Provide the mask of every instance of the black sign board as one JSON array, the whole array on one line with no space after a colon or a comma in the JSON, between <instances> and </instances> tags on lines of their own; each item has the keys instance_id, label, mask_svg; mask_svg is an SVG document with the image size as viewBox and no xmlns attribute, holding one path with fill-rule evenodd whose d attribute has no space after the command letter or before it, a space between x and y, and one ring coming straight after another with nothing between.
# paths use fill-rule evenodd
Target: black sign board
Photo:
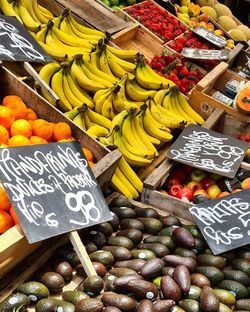
<instances>
[{"instance_id":1,"label":"black sign board","mask_svg":"<svg viewBox=\"0 0 250 312\"><path fill-rule=\"evenodd\" d=\"M205 39L214 45L220 48L225 47L227 43L227 40L216 35L211 31L203 27L198 27L192 30L195 34L196 34Z\"/></svg>"},{"instance_id":2,"label":"black sign board","mask_svg":"<svg viewBox=\"0 0 250 312\"><path fill-rule=\"evenodd\" d=\"M203 234L208 244L215 255L225 252L250 243L250 190L246 190L215 200L209 201L203 204L198 205L189 209L196 222Z\"/></svg>"},{"instance_id":3,"label":"black sign board","mask_svg":"<svg viewBox=\"0 0 250 312\"><path fill-rule=\"evenodd\" d=\"M0 178L10 198L21 224L27 238L30 243L36 242L42 240L64 233L83 228L106 221L111 220L112 217L100 189L86 160L80 146L79 142L69 142L65 143L52 143L44 145L37 145L13 148L0 149Z\"/></svg>"},{"instance_id":4,"label":"black sign board","mask_svg":"<svg viewBox=\"0 0 250 312\"><path fill-rule=\"evenodd\" d=\"M183 48L181 52L182 55L187 58L202 60L228 60L229 58L229 51L225 49L223 50L209 50L205 49L187 48Z\"/></svg>"},{"instance_id":5,"label":"black sign board","mask_svg":"<svg viewBox=\"0 0 250 312\"><path fill-rule=\"evenodd\" d=\"M14 17L0 15L0 60L7 61L35 62L49 62L54 61L40 46L36 41L29 33L21 23Z\"/></svg>"},{"instance_id":6,"label":"black sign board","mask_svg":"<svg viewBox=\"0 0 250 312\"><path fill-rule=\"evenodd\" d=\"M168 157L173 160L201 169L227 177L232 178L234 177L238 169L248 147L248 143L236 139L196 125L188 125L183 131L168 151Z\"/></svg>"}]
</instances>

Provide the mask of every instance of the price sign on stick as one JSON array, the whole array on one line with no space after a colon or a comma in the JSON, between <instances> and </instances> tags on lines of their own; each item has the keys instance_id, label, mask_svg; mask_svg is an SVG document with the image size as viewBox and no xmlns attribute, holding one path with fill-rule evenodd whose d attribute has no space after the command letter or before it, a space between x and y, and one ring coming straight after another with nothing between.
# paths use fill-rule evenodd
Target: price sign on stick
<instances>
[{"instance_id":1,"label":"price sign on stick","mask_svg":"<svg viewBox=\"0 0 250 312\"><path fill-rule=\"evenodd\" d=\"M54 143L5 149L0 149L0 178L9 196L17 214L28 241L32 243L58 235L104 222L112 219L112 217L105 200L81 149L79 142L69 142L65 143Z\"/></svg>"},{"instance_id":2,"label":"price sign on stick","mask_svg":"<svg viewBox=\"0 0 250 312\"><path fill-rule=\"evenodd\" d=\"M201 37L205 39L210 42L216 46L220 48L225 47L227 43L227 40L216 35L211 31L203 27L198 27L192 30L192 31Z\"/></svg>"},{"instance_id":3,"label":"price sign on stick","mask_svg":"<svg viewBox=\"0 0 250 312\"><path fill-rule=\"evenodd\" d=\"M225 252L250 243L250 190L246 190L215 200L209 201L205 203L189 209L196 222L203 234L208 244L215 255Z\"/></svg>"},{"instance_id":4,"label":"price sign on stick","mask_svg":"<svg viewBox=\"0 0 250 312\"><path fill-rule=\"evenodd\" d=\"M248 148L248 143L233 138L202 127L201 126L189 125L184 130L168 151L168 157L173 160L185 164L230 178L234 178Z\"/></svg>"},{"instance_id":5,"label":"price sign on stick","mask_svg":"<svg viewBox=\"0 0 250 312\"><path fill-rule=\"evenodd\" d=\"M49 62L54 61L41 47L37 42L29 33L21 23L14 17L0 15L0 60L7 61L33 62Z\"/></svg>"},{"instance_id":6,"label":"price sign on stick","mask_svg":"<svg viewBox=\"0 0 250 312\"><path fill-rule=\"evenodd\" d=\"M205 49L187 48L183 48L181 52L182 55L187 58L202 60L228 60L229 58L229 51L224 49L225 50L209 50Z\"/></svg>"}]
</instances>

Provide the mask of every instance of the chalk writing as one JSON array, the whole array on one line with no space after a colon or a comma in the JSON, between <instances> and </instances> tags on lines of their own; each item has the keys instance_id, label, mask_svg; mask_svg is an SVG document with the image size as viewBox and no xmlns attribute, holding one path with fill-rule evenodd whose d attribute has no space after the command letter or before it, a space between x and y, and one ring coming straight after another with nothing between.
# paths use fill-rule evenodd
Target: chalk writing
<instances>
[{"instance_id":1,"label":"chalk writing","mask_svg":"<svg viewBox=\"0 0 250 312\"><path fill-rule=\"evenodd\" d=\"M198 27L192 30L192 31L203 38L204 38L208 41L217 46L221 48L225 46L226 46L227 42L225 39L220 37L216 35L212 32L202 27Z\"/></svg>"},{"instance_id":2,"label":"chalk writing","mask_svg":"<svg viewBox=\"0 0 250 312\"><path fill-rule=\"evenodd\" d=\"M201 59L207 60L211 59L212 60L224 60L229 59L229 54L228 50L211 50L192 48L183 48L183 50L181 52L182 55L188 58L197 59L203 60Z\"/></svg>"}]
</instances>

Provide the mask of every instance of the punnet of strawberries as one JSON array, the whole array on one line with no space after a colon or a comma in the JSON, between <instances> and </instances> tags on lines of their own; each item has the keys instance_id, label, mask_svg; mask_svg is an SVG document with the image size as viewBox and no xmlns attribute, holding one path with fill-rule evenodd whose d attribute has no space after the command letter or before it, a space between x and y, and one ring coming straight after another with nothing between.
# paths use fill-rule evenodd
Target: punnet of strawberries
<instances>
[{"instance_id":1,"label":"punnet of strawberries","mask_svg":"<svg viewBox=\"0 0 250 312\"><path fill-rule=\"evenodd\" d=\"M150 1L145 1L134 5L124 10L128 13L128 14L139 22L165 42L167 42L178 36L186 31L186 26L182 25L178 20L165 10L160 8Z\"/></svg>"},{"instance_id":2,"label":"punnet of strawberries","mask_svg":"<svg viewBox=\"0 0 250 312\"><path fill-rule=\"evenodd\" d=\"M193 63L188 61L180 56L180 58L168 52L164 52L161 56L154 56L150 63L151 68L161 75L173 81L177 85L178 85L182 93L186 94L203 78L205 74L198 66Z\"/></svg>"}]
</instances>

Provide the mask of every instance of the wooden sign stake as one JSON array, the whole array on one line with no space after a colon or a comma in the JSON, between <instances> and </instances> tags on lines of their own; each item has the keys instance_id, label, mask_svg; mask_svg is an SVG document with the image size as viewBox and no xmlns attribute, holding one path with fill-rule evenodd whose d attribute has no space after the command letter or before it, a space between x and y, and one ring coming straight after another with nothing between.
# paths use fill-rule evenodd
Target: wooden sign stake
<instances>
[{"instance_id":1,"label":"wooden sign stake","mask_svg":"<svg viewBox=\"0 0 250 312\"><path fill-rule=\"evenodd\" d=\"M68 235L73 246L83 266L85 273L86 271L87 276L96 275L98 275L97 274L91 261L81 240L77 231L73 231L69 233L68 234Z\"/></svg>"},{"instance_id":2,"label":"wooden sign stake","mask_svg":"<svg viewBox=\"0 0 250 312\"><path fill-rule=\"evenodd\" d=\"M44 81L34 69L28 62L24 62L24 67L27 71L35 80L39 85L40 87L44 89L46 93L50 96L54 103L57 104L60 100L60 99L56 94L50 87L47 83L44 82Z\"/></svg>"}]
</instances>

